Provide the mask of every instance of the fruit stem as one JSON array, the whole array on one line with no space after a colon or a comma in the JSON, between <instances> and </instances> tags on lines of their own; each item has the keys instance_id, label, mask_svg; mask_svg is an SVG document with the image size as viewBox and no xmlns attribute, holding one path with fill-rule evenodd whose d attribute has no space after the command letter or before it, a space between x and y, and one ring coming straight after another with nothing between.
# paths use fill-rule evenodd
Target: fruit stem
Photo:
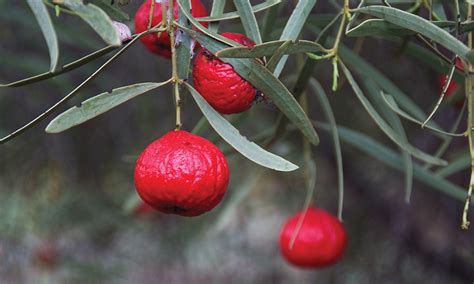
<instances>
[{"instance_id":1,"label":"fruit stem","mask_svg":"<svg viewBox=\"0 0 474 284\"><path fill-rule=\"evenodd\" d=\"M147 29L150 29L152 25L153 16L154 12L155 5L155 1L151 1L151 5L149 15L148 24Z\"/></svg>"},{"instance_id":2,"label":"fruit stem","mask_svg":"<svg viewBox=\"0 0 474 284\"><path fill-rule=\"evenodd\" d=\"M168 32L170 40L171 50L172 75L172 81L174 86L173 90L174 90L175 103L176 113L176 121L175 130L180 130L182 126L181 117L181 100L179 90L179 85L181 82L177 72L177 64L176 51L175 36L174 32L175 28L175 21L169 21L168 26ZM169 1L169 14L173 16L173 7L174 1Z\"/></svg>"},{"instance_id":3,"label":"fruit stem","mask_svg":"<svg viewBox=\"0 0 474 284\"><path fill-rule=\"evenodd\" d=\"M474 103L473 99L474 88L473 90L474 82L473 67L470 62L466 61L467 69L469 74L465 81L466 92L468 109L468 127L467 132L468 136L469 146L471 161L471 174L469 186L463 210L461 228L467 230L469 226L470 222L468 220L468 213L470 205L474 184L474 142L473 138L474 126ZM467 3L467 21L470 21L472 18L472 11L471 4ZM473 44L472 32L468 32L468 47L472 50Z\"/></svg>"}]
</instances>

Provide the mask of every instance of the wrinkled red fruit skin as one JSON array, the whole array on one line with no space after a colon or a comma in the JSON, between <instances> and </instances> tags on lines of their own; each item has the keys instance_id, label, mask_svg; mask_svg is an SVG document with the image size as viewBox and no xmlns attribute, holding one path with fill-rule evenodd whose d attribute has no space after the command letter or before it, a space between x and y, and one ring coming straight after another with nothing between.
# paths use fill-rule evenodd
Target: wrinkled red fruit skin
<instances>
[{"instance_id":1,"label":"wrinkled red fruit skin","mask_svg":"<svg viewBox=\"0 0 474 284\"><path fill-rule=\"evenodd\" d=\"M136 163L134 177L136 189L142 200L160 212L186 216L196 216L204 213L214 208L221 200L225 194L229 179L229 172L227 163L223 154L214 144L203 138L185 131L171 131L149 145L141 154Z\"/></svg>"},{"instance_id":2,"label":"wrinkled red fruit skin","mask_svg":"<svg viewBox=\"0 0 474 284\"><path fill-rule=\"evenodd\" d=\"M196 89L212 107L221 113L226 114L240 113L250 108L257 95L256 89L248 82L241 77L236 73L231 65L223 62L204 49L201 49L195 57L193 67L193 77L194 85ZM240 34L227 32L221 35L248 47L252 47L256 44L250 39Z\"/></svg>"},{"instance_id":3,"label":"wrinkled red fruit skin","mask_svg":"<svg viewBox=\"0 0 474 284\"><path fill-rule=\"evenodd\" d=\"M347 236L343 225L337 218L323 210L315 207L310 207L307 211L302 225L292 248L290 248L290 243L300 217L303 212L299 212L287 220L283 226L280 233L280 250L286 260L293 265L303 268L316 268L328 266L340 259L344 252L347 244Z\"/></svg>"},{"instance_id":4,"label":"wrinkled red fruit skin","mask_svg":"<svg viewBox=\"0 0 474 284\"><path fill-rule=\"evenodd\" d=\"M153 33L145 36L140 39L147 49L156 54L167 58L171 58L171 52L170 41L168 33L162 32L159 37L157 33ZM151 0L145 0L141 6L140 6L135 15L135 32L140 33L148 29L149 14L151 7ZM191 0L191 4L192 8L191 13L194 17L204 17L208 16L207 10L200 0ZM161 2L166 0L162 0L160 3L156 2L153 10L152 27L160 23L162 19L162 7ZM177 20L179 8L175 0L174 1L173 12L175 20L176 18ZM201 24L207 27L207 22L202 22Z\"/></svg>"}]
</instances>

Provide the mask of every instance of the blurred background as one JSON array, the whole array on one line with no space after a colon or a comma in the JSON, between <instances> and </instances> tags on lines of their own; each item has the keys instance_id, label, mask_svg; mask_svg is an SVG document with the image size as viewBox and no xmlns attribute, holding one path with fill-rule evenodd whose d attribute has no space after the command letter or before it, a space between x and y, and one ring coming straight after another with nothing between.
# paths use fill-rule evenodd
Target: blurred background
<instances>
[{"instance_id":1,"label":"blurred background","mask_svg":"<svg viewBox=\"0 0 474 284\"><path fill-rule=\"evenodd\" d=\"M62 109L24 134L0 147L0 283L472 283L474 279L474 231L461 231L459 225L463 203L415 181L411 204L404 203L404 174L387 166L346 143L342 143L345 180L344 222L349 234L349 245L344 258L334 266L317 270L301 270L286 263L279 254L278 233L284 220L302 208L307 190L302 172L282 173L263 168L228 150L228 146L209 127L200 134L226 150L232 178L225 199L216 209L199 217L188 218L152 212L146 208L130 208L136 196L133 181L134 162L137 156L148 144L174 128L174 109L172 91L169 86L155 90L86 123L60 134L46 134L43 129L54 116L90 97L115 88L139 82L163 81L170 77L170 62L149 52L138 42ZM0 1L0 82L5 83L44 72L50 67L47 47L36 21L25 1ZM74 71L49 80L18 88L0 88L0 135L4 136L43 112L84 80L110 56L106 56ZM344 42L351 48L358 45L361 56L378 68L429 113L440 91L434 71L401 53L398 45L386 40L368 38L363 43L347 38ZM332 68L329 63L320 63L314 75L327 91L338 124L362 131L393 149L397 149L376 127L342 78L338 93L331 92ZM62 13L57 18L50 9L60 42L62 65L104 46L100 38L78 17ZM314 203L335 214L337 209L337 185L336 166L330 133L320 130L321 144L313 150L317 168ZM258 103L244 115L229 117L244 135L252 137L272 128L278 113L272 103ZM278 140L270 150L297 164L302 164L302 142L299 132L293 131ZM415 125L404 122L411 142L428 152L435 152L441 141ZM191 97L186 96L184 103L184 130L191 130L202 116ZM460 110L455 105L444 104L434 119L446 129L453 124ZM298 73L300 58L290 60L282 77L291 86L291 75ZM309 92L310 118L325 120L318 102ZM453 141L447 158L467 151L467 139ZM334 5L319 0L312 14L335 13ZM463 187L467 186L470 171L461 171L449 179ZM242 31L238 19L221 24L220 31ZM288 15L294 7L293 1L282 1L281 15ZM142 1L133 0L124 9L132 16ZM284 22L275 24L274 39L278 37ZM303 38L314 39L315 34L307 28ZM266 12L261 12L257 18L262 21ZM203 1L209 8L211 1Z\"/></svg>"}]
</instances>

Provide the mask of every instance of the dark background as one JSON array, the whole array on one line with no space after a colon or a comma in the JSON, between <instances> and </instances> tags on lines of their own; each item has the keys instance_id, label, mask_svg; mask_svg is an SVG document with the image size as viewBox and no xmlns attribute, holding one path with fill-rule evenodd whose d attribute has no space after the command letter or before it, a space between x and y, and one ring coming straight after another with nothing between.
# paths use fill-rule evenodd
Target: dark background
<instances>
[{"instance_id":1,"label":"dark background","mask_svg":"<svg viewBox=\"0 0 474 284\"><path fill-rule=\"evenodd\" d=\"M464 232L459 229L462 203L415 182L411 204L404 204L404 176L343 143L345 186L344 222L350 236L346 256L336 265L321 270L301 270L288 265L280 256L277 243L279 229L285 219L302 207L306 192L301 172L281 173L262 168L237 154L228 156L231 174L231 180L226 197L216 209L200 217L186 218L157 213L138 215L127 209L125 203L134 197L133 172L135 158L145 146L174 127L174 111L172 91L169 86L152 91L93 120L60 134L52 135L44 133L46 124L66 107L24 134L0 147L0 283L343 283L471 283L474 279L474 240L472 230ZM0 0L0 81L8 82L46 71L49 66L48 52L40 30L25 1L8 1ZM103 62L104 58L56 78L24 87L0 89L0 134L4 136L42 112L78 85ZM429 113L439 92L434 72L408 57L400 56L396 45L382 40L366 39L360 54L396 83ZM72 106L94 95L128 84L166 80L170 75L170 62L150 53L138 42L68 104ZM396 149L374 125L345 83L336 94L330 91L332 70L328 63L319 64L315 74L327 91L339 124L361 130ZM103 46L99 37L78 18L62 12L58 19L50 9L57 30L61 49L61 63L67 63ZM317 165L316 204L335 214L337 207L336 169L331 138L327 133L320 132L322 144L313 149ZM272 127L278 112L271 104L259 103L234 122L242 133L251 137ZM298 132L291 132L269 149L301 165L301 139ZM412 144L433 152L440 143L431 134L405 122ZM190 131L201 116L191 97L187 96L184 103L184 129ZM447 105L437 115L435 120L447 128L453 122L459 109ZM297 73L300 57L289 61L283 79ZM310 94L310 118L322 119L321 110ZM313 13L334 13L334 7L320 0ZM211 129L201 134L224 148L228 147ZM454 153L466 150L467 139L459 139L449 150ZM452 180L466 187L470 172L460 172ZM239 21L229 21L219 27L221 31L239 29ZM132 15L142 1L134 0L125 9ZM284 2L281 16L290 13L295 4ZM314 34L308 33L304 37L313 40ZM350 40L345 40L349 47L355 44ZM264 18L264 11L257 18Z\"/></svg>"}]
</instances>

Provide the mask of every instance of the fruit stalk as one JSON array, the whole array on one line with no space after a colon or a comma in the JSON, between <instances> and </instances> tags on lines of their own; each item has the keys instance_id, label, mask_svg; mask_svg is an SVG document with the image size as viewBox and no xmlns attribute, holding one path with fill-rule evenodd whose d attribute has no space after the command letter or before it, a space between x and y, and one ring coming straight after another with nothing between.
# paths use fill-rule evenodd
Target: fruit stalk
<instances>
[{"instance_id":1,"label":"fruit stalk","mask_svg":"<svg viewBox=\"0 0 474 284\"><path fill-rule=\"evenodd\" d=\"M474 183L474 143L473 139L474 123L474 104L473 97L474 89L473 91L474 83L473 67L470 62L466 62L467 66L467 70L469 70L469 74L465 81L467 101L468 105L468 126L467 133L468 137L470 154L471 158L471 174L469 186L467 194L463 211L462 218L461 229L467 230L470 223L467 217L470 205ZM472 18L472 11L471 4L467 3L467 10L468 12L467 19L469 22ZM468 45L471 50L473 46L472 32L468 32Z\"/></svg>"},{"instance_id":2,"label":"fruit stalk","mask_svg":"<svg viewBox=\"0 0 474 284\"><path fill-rule=\"evenodd\" d=\"M175 103L176 115L176 124L175 129L180 130L182 126L181 117L181 100L179 90L179 86L180 80L177 71L177 60L176 56L175 37L174 31L175 27L175 21L169 21L168 26L168 31L170 39L171 52L172 74L172 81L174 86L173 90L174 90ZM169 14L173 16L173 9L174 1L169 1Z\"/></svg>"}]
</instances>

